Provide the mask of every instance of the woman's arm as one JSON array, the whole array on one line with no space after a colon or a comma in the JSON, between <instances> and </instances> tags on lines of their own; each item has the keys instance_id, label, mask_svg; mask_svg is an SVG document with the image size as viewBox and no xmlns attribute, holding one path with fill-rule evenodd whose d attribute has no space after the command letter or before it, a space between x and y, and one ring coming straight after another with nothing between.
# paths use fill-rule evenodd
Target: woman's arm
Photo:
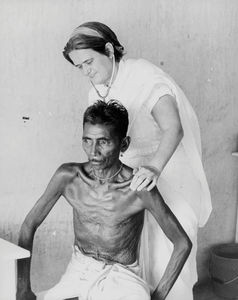
<instances>
[{"instance_id":1,"label":"woman's arm","mask_svg":"<svg viewBox=\"0 0 238 300\"><path fill-rule=\"evenodd\" d=\"M162 132L162 138L158 150L153 158L148 165L155 166L159 169L160 174L173 154L177 147L183 136L183 130L178 110L176 100L171 95L166 95L162 97L155 105L152 111L152 115L160 128Z\"/></svg>"},{"instance_id":2,"label":"woman's arm","mask_svg":"<svg viewBox=\"0 0 238 300\"><path fill-rule=\"evenodd\" d=\"M146 166L141 166L135 174L131 184L131 189L140 191L144 188L147 188L147 190L151 190L155 186L160 175L164 168L175 151L183 136L183 130L177 106L176 101L173 96L169 95L165 95L159 99L152 109L152 115L162 132L162 137L157 151L152 159L148 163Z\"/></svg>"}]
</instances>

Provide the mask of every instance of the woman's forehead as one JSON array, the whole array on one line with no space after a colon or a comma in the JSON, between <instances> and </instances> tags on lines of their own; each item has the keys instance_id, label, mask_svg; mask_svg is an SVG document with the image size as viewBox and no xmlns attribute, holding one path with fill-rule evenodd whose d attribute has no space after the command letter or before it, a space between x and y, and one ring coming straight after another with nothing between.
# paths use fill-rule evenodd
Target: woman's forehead
<instances>
[{"instance_id":1,"label":"woman's forehead","mask_svg":"<svg viewBox=\"0 0 238 300\"><path fill-rule=\"evenodd\" d=\"M97 31L93 29L86 27L80 26L76 28L71 35L70 38L72 38L76 37L76 36L81 34L91 36L99 37L103 38L101 34Z\"/></svg>"},{"instance_id":2,"label":"woman's forehead","mask_svg":"<svg viewBox=\"0 0 238 300\"><path fill-rule=\"evenodd\" d=\"M88 48L89 49L76 49L70 52L69 54L70 58L74 63L76 65L81 64L87 60L93 58L97 56L97 52L92 49Z\"/></svg>"}]
</instances>

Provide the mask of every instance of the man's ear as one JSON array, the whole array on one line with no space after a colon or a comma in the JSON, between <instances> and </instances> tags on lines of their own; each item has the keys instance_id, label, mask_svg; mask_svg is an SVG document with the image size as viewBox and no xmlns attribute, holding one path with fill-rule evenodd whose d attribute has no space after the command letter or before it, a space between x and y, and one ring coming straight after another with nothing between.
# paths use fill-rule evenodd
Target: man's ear
<instances>
[{"instance_id":1,"label":"man's ear","mask_svg":"<svg viewBox=\"0 0 238 300\"><path fill-rule=\"evenodd\" d=\"M107 52L108 57L112 58L112 57L114 54L114 50L113 45L109 42L107 42L105 46L106 54Z\"/></svg>"},{"instance_id":2,"label":"man's ear","mask_svg":"<svg viewBox=\"0 0 238 300\"><path fill-rule=\"evenodd\" d=\"M121 145L121 152L125 152L128 148L130 144L131 138L128 136L127 136L122 140Z\"/></svg>"}]
</instances>

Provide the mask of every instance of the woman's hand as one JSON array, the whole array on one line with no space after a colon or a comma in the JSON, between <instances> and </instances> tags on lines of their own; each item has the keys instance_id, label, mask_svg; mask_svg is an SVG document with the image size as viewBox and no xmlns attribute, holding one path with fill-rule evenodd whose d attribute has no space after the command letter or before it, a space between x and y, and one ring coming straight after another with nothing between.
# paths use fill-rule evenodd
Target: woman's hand
<instances>
[{"instance_id":1,"label":"woman's hand","mask_svg":"<svg viewBox=\"0 0 238 300\"><path fill-rule=\"evenodd\" d=\"M157 168L150 166L142 166L138 168L135 168L133 171L134 176L130 185L130 188L135 191L135 190L140 191L144 189L145 189L148 191L152 190L156 185L159 177L160 176L160 172Z\"/></svg>"}]
</instances>

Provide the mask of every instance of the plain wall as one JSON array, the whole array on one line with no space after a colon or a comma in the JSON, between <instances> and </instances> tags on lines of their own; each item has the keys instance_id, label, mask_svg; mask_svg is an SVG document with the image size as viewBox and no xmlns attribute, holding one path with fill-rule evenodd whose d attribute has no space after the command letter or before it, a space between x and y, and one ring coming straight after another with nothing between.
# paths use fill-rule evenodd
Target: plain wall
<instances>
[{"instance_id":1,"label":"plain wall","mask_svg":"<svg viewBox=\"0 0 238 300\"><path fill-rule=\"evenodd\" d=\"M0 86L0 133L1 139L0 162L1 166L0 183L1 188L0 209L0 237L16 243L21 223L29 210L40 196L57 167L64 162L86 160L81 148L82 114L87 105L87 93L89 85L85 78L62 57L62 50L72 30L82 22L93 20L104 22L114 30L127 52L127 57L142 57L151 61L161 67L171 75L183 89L190 100L198 116L201 129L204 166L210 187L214 209L207 225L199 231L198 268L200 280L206 280L208 276L208 264L210 247L219 243L234 241L236 224L238 165L238 158L232 157L231 152L237 150L238 142L238 100L237 68L238 4L236 0L121 0L40 0L24 0L8 1L0 0L0 69L1 73ZM72 210L61 198L35 235L32 279L34 291L48 288L58 280L70 257L73 240L72 225Z\"/></svg>"}]
</instances>

